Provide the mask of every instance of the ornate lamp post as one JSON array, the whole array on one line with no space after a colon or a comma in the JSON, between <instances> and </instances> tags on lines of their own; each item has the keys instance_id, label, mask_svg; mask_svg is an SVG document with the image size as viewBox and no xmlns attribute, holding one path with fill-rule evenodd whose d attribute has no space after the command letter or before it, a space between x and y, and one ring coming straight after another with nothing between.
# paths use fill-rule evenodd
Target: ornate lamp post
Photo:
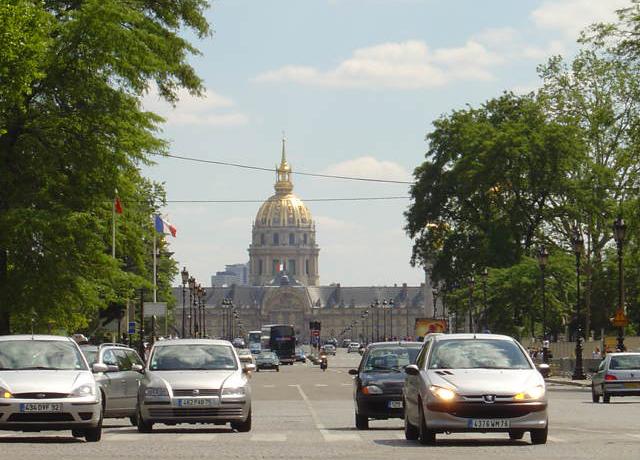
<instances>
[{"instance_id":1,"label":"ornate lamp post","mask_svg":"<svg viewBox=\"0 0 640 460\"><path fill-rule=\"evenodd\" d=\"M404 303L405 305L406 324L406 334L405 336L408 340L409 336L409 305L406 301L406 298Z\"/></svg>"},{"instance_id":2,"label":"ornate lamp post","mask_svg":"<svg viewBox=\"0 0 640 460\"><path fill-rule=\"evenodd\" d=\"M624 285L623 262L623 246L625 238L626 228L627 227L622 217L618 217L613 224L614 237L617 245L618 265L618 312L622 312L624 315ZM617 351L621 352L624 351L624 330L623 326L618 326Z\"/></svg>"},{"instance_id":3,"label":"ornate lamp post","mask_svg":"<svg viewBox=\"0 0 640 460\"><path fill-rule=\"evenodd\" d=\"M362 324L362 341L365 342L366 342L366 319L368 315L368 311L364 310L366 311L361 314Z\"/></svg>"},{"instance_id":4,"label":"ornate lamp post","mask_svg":"<svg viewBox=\"0 0 640 460\"><path fill-rule=\"evenodd\" d=\"M489 273L487 267L484 267L481 273L483 286L483 303L482 324L482 328L481 332L488 332L489 330L488 326L487 313L488 302L487 301L487 281Z\"/></svg>"},{"instance_id":5,"label":"ornate lamp post","mask_svg":"<svg viewBox=\"0 0 640 460\"><path fill-rule=\"evenodd\" d=\"M371 318L371 336L370 343L374 342L374 319L375 315L374 314L374 309L375 305L373 302L370 304Z\"/></svg>"},{"instance_id":6,"label":"ornate lamp post","mask_svg":"<svg viewBox=\"0 0 640 460\"><path fill-rule=\"evenodd\" d=\"M193 338L193 305L195 294L195 288L196 282L195 277L191 276L188 281L189 291L189 313L188 317L189 323L189 337Z\"/></svg>"},{"instance_id":7,"label":"ornate lamp post","mask_svg":"<svg viewBox=\"0 0 640 460\"><path fill-rule=\"evenodd\" d=\"M226 340L227 336L226 332L227 320L227 311L229 307L230 303L230 301L228 298L224 298L222 302L222 322L221 320L222 325L221 338Z\"/></svg>"},{"instance_id":8,"label":"ornate lamp post","mask_svg":"<svg viewBox=\"0 0 640 460\"><path fill-rule=\"evenodd\" d=\"M379 317L380 303L378 299L376 299L374 303L374 307L376 312L376 341L380 341L379 321Z\"/></svg>"},{"instance_id":9,"label":"ornate lamp post","mask_svg":"<svg viewBox=\"0 0 640 460\"><path fill-rule=\"evenodd\" d=\"M549 344L547 336L547 308L545 290L545 271L548 261L549 253L545 246L540 246L538 250L537 257L541 273L541 285L542 307L542 334L543 356L543 361L546 365L548 362L548 352Z\"/></svg>"},{"instance_id":10,"label":"ornate lamp post","mask_svg":"<svg viewBox=\"0 0 640 460\"><path fill-rule=\"evenodd\" d=\"M383 341L387 341L387 331L386 327L387 323L386 318L387 314L387 307L388 303L386 299L383 299L382 305L383 323L383 336L382 334Z\"/></svg>"},{"instance_id":11,"label":"ornate lamp post","mask_svg":"<svg viewBox=\"0 0 640 460\"><path fill-rule=\"evenodd\" d=\"M473 293L475 285L475 278L472 274L469 279L469 332L471 333L475 332L475 329L473 319L474 301L473 297Z\"/></svg>"},{"instance_id":12,"label":"ornate lamp post","mask_svg":"<svg viewBox=\"0 0 640 460\"><path fill-rule=\"evenodd\" d=\"M189 280L189 274L185 266L181 272L182 284L182 317L181 334L181 338L185 338L186 311L186 285Z\"/></svg>"},{"instance_id":13,"label":"ornate lamp post","mask_svg":"<svg viewBox=\"0 0 640 460\"><path fill-rule=\"evenodd\" d=\"M393 299L390 299L388 303L389 308L390 322L390 337L392 341L394 336L393 333L393 312L395 304Z\"/></svg>"},{"instance_id":14,"label":"ornate lamp post","mask_svg":"<svg viewBox=\"0 0 640 460\"><path fill-rule=\"evenodd\" d=\"M200 321L201 327L201 337L205 337L206 335L206 323L205 306L205 302L206 290L205 288L201 286L200 289L201 311L201 317Z\"/></svg>"},{"instance_id":15,"label":"ornate lamp post","mask_svg":"<svg viewBox=\"0 0 640 460\"><path fill-rule=\"evenodd\" d=\"M201 287L200 283L196 283L195 287L194 304L194 334L195 338L200 337L201 330L200 315L201 291Z\"/></svg>"},{"instance_id":16,"label":"ornate lamp post","mask_svg":"<svg viewBox=\"0 0 640 460\"><path fill-rule=\"evenodd\" d=\"M583 380L586 378L583 370L582 323L580 308L581 303L580 298L580 262L584 247L584 241L578 226L574 227L571 241L574 253L576 257L576 349L575 347L576 363L572 379L575 380Z\"/></svg>"}]
</instances>

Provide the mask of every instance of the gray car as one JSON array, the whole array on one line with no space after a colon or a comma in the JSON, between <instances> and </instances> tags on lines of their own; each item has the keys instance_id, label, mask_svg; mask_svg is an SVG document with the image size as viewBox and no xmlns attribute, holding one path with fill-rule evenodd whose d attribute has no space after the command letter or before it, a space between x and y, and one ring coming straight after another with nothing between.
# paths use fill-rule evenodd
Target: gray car
<instances>
[{"instance_id":1,"label":"gray car","mask_svg":"<svg viewBox=\"0 0 640 460\"><path fill-rule=\"evenodd\" d=\"M45 335L16 335L14 336L0 336L0 430L25 431L71 430L74 437L83 437L91 443L101 439L102 420L101 394L87 363L77 345L71 338Z\"/></svg>"},{"instance_id":2,"label":"gray car","mask_svg":"<svg viewBox=\"0 0 640 460\"><path fill-rule=\"evenodd\" d=\"M235 349L230 342L222 340L185 339L157 342L151 350L146 369L147 378L140 385L138 397L138 432L151 432L154 423L163 423L171 425L182 423L212 423L218 425L230 423L232 428L242 432L250 431L252 422L251 407L251 391L247 373L256 368L251 363L242 366Z\"/></svg>"},{"instance_id":3,"label":"gray car","mask_svg":"<svg viewBox=\"0 0 640 460\"><path fill-rule=\"evenodd\" d=\"M145 377L144 372L144 363L135 350L124 345L111 343L107 343L99 346L91 345L80 345L81 350L94 372L94 376L102 394L105 418L129 418L133 426L137 425L136 414L137 408L138 390L140 383Z\"/></svg>"},{"instance_id":4,"label":"gray car","mask_svg":"<svg viewBox=\"0 0 640 460\"><path fill-rule=\"evenodd\" d=\"M592 377L592 399L594 403L599 402L601 396L604 403L609 403L612 396L640 396L640 353L609 353L601 362L597 372Z\"/></svg>"},{"instance_id":5,"label":"gray car","mask_svg":"<svg viewBox=\"0 0 640 460\"><path fill-rule=\"evenodd\" d=\"M545 381L522 346L511 337L491 334L441 334L427 337L414 365L409 365L404 369L407 374L403 391L405 411L405 435L408 440L419 439L422 444L435 444L437 433L454 432L507 432L512 440L522 439L525 431L530 431L532 444L546 444L548 428L547 403Z\"/></svg>"}]
</instances>

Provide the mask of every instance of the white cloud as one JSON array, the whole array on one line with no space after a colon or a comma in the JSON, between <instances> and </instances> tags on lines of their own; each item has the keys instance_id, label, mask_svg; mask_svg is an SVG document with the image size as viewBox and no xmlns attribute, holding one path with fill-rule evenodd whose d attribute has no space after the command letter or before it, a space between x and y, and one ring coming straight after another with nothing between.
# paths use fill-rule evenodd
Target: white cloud
<instances>
[{"instance_id":1,"label":"white cloud","mask_svg":"<svg viewBox=\"0 0 640 460\"><path fill-rule=\"evenodd\" d=\"M400 164L390 161L382 161L370 156L365 156L349 160L329 166L326 171L327 174L346 176L364 177L377 179L392 180L409 181L412 179L410 174Z\"/></svg>"},{"instance_id":2,"label":"white cloud","mask_svg":"<svg viewBox=\"0 0 640 460\"><path fill-rule=\"evenodd\" d=\"M630 5L629 0L545 0L542 5L530 14L534 22L538 27L546 29L558 30L570 39L575 40L581 30L593 23L612 21L616 19L615 10L623 8Z\"/></svg>"},{"instance_id":3,"label":"white cloud","mask_svg":"<svg viewBox=\"0 0 640 460\"><path fill-rule=\"evenodd\" d=\"M175 107L160 98L154 89L143 99L143 105L146 110L152 111L164 117L167 124L181 126L192 125L219 127L228 127L248 124L249 119L246 115L234 110L235 105L234 101L211 90L206 89L202 97L193 96L183 89L178 92L178 101Z\"/></svg>"},{"instance_id":4,"label":"white cloud","mask_svg":"<svg viewBox=\"0 0 640 460\"><path fill-rule=\"evenodd\" d=\"M440 87L454 80L488 80L494 78L489 67L502 62L502 58L477 42L469 41L459 48L442 48L431 51L425 42L417 40L409 40L404 42L391 42L354 50L351 57L339 63L335 68L323 71L313 67L289 65L260 74L253 79L258 82L291 82L322 86L348 88L376 88L409 89Z\"/></svg>"}]
</instances>

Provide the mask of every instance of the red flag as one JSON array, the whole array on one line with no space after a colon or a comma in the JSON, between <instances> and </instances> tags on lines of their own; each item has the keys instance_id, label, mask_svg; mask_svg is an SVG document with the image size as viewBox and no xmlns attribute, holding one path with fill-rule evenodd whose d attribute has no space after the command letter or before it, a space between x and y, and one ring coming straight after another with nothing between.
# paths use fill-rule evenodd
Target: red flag
<instances>
[{"instance_id":1,"label":"red flag","mask_svg":"<svg viewBox=\"0 0 640 460\"><path fill-rule=\"evenodd\" d=\"M115 201L115 209L116 213L121 214L123 213L123 210L122 205L119 199L120 198L116 196Z\"/></svg>"}]
</instances>

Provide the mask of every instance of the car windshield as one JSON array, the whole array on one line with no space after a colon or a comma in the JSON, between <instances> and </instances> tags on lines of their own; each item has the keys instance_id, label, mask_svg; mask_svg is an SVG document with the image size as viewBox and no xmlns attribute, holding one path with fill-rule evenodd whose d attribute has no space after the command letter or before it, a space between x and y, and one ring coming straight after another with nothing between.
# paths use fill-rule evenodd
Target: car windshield
<instances>
[{"instance_id":1,"label":"car windshield","mask_svg":"<svg viewBox=\"0 0 640 460\"><path fill-rule=\"evenodd\" d=\"M80 346L80 348L88 363L91 366L97 362L98 351L97 347L88 346Z\"/></svg>"},{"instance_id":2,"label":"car windshield","mask_svg":"<svg viewBox=\"0 0 640 460\"><path fill-rule=\"evenodd\" d=\"M613 356L610 363L609 368L611 370L640 370L640 355L620 355L618 356Z\"/></svg>"},{"instance_id":3,"label":"car windshield","mask_svg":"<svg viewBox=\"0 0 640 460\"><path fill-rule=\"evenodd\" d=\"M152 354L149 367L150 370L160 371L181 370L233 370L237 369L237 364L231 347L226 345L204 344L191 344L189 345L171 345L159 346L155 348Z\"/></svg>"},{"instance_id":4,"label":"car windshield","mask_svg":"<svg viewBox=\"0 0 640 460\"><path fill-rule=\"evenodd\" d=\"M258 359L275 359L276 357L275 353L271 352L267 353L260 353L262 354L258 355Z\"/></svg>"},{"instance_id":5,"label":"car windshield","mask_svg":"<svg viewBox=\"0 0 640 460\"><path fill-rule=\"evenodd\" d=\"M429 369L531 369L531 366L524 353L517 344L509 340L483 339L452 339L437 341L429 359Z\"/></svg>"},{"instance_id":6,"label":"car windshield","mask_svg":"<svg viewBox=\"0 0 640 460\"><path fill-rule=\"evenodd\" d=\"M363 372L399 372L407 365L415 363L417 355L420 350L420 346L414 347L377 347L370 350L363 367Z\"/></svg>"},{"instance_id":7,"label":"car windshield","mask_svg":"<svg viewBox=\"0 0 640 460\"><path fill-rule=\"evenodd\" d=\"M86 370L88 369L84 359L75 344L65 341L43 340L10 340L8 341L0 341L0 370Z\"/></svg>"}]
</instances>

